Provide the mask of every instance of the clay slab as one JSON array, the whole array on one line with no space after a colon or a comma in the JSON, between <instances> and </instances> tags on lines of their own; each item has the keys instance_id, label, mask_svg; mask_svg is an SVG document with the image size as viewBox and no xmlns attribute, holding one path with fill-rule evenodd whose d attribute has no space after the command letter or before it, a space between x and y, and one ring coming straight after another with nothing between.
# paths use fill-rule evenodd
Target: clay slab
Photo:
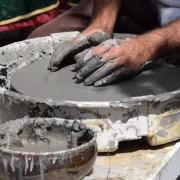
<instances>
[{"instance_id":1,"label":"clay slab","mask_svg":"<svg viewBox=\"0 0 180 180\"><path fill-rule=\"evenodd\" d=\"M85 86L82 84L76 84L72 77L76 74L70 70L72 69L71 65L60 70L56 72L47 71L47 67L49 63L49 60L42 60L33 63L22 68L14 73L11 78L11 89L18 92L32 97L36 97L44 99L64 100L79 101L115 101L124 98L140 96L149 95L157 95L173 91L179 89L180 85L180 81L178 80L180 77L180 70L173 66L162 62L157 62L157 68L143 72L142 74L132 79L104 87L99 87Z\"/></svg>"}]
</instances>

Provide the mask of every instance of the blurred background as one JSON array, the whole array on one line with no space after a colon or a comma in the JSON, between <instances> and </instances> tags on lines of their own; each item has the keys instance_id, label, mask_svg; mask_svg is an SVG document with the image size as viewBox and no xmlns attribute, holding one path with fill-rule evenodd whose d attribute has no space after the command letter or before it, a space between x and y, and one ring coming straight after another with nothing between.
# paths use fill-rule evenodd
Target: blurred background
<instances>
[{"instance_id":1,"label":"blurred background","mask_svg":"<svg viewBox=\"0 0 180 180\"><path fill-rule=\"evenodd\" d=\"M66 0L1 0L0 7L1 11L0 12L0 46L3 46L8 44L26 39L30 33L40 26L50 21L55 18L60 14L76 5L77 0L70 0L72 1Z\"/></svg>"}]
</instances>

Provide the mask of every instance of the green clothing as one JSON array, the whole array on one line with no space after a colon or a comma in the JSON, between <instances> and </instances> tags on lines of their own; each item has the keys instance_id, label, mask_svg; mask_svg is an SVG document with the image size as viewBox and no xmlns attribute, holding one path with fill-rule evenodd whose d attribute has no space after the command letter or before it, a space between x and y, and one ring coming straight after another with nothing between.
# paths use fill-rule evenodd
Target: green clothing
<instances>
[{"instance_id":1,"label":"green clothing","mask_svg":"<svg viewBox=\"0 0 180 180\"><path fill-rule=\"evenodd\" d=\"M49 7L58 3L58 0L1 0L0 7L0 22L3 21L9 20L20 16L24 16L37 10L40 10ZM35 15L37 15L36 13ZM31 16L30 14L29 16ZM33 14L32 15L33 17Z\"/></svg>"}]
</instances>

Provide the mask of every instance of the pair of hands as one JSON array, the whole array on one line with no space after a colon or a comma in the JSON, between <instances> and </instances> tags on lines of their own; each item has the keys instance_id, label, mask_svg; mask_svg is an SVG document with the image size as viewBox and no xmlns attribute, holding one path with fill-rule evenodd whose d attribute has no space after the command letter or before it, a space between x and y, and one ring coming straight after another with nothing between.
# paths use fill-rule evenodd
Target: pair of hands
<instances>
[{"instance_id":1,"label":"pair of hands","mask_svg":"<svg viewBox=\"0 0 180 180\"><path fill-rule=\"evenodd\" d=\"M52 71L57 71L62 61L70 56L75 58L76 63L74 69L76 72L75 78L78 83L84 82L84 85L88 85L101 86L106 85L129 78L133 77L139 74L143 71L144 66L143 66L146 62L149 55L143 44L142 44L135 38L130 39L122 41L123 40L113 39L105 33L98 29L96 29L89 32L82 33L71 41L67 41L62 44L56 49L48 69Z\"/></svg>"}]
</instances>

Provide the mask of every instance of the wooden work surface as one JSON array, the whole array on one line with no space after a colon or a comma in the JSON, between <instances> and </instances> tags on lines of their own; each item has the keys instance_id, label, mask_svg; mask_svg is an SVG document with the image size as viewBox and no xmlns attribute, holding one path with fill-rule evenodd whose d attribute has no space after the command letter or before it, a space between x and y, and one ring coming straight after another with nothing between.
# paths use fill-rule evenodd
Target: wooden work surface
<instances>
[{"instance_id":1,"label":"wooden work surface","mask_svg":"<svg viewBox=\"0 0 180 180\"><path fill-rule=\"evenodd\" d=\"M180 162L180 142L172 143L168 145L154 148L150 147L146 142L142 140L136 141L123 142L119 144L119 150L114 153L99 154L94 167L92 174L86 177L85 180L176 180L180 173L180 170L178 162Z\"/></svg>"}]
</instances>

